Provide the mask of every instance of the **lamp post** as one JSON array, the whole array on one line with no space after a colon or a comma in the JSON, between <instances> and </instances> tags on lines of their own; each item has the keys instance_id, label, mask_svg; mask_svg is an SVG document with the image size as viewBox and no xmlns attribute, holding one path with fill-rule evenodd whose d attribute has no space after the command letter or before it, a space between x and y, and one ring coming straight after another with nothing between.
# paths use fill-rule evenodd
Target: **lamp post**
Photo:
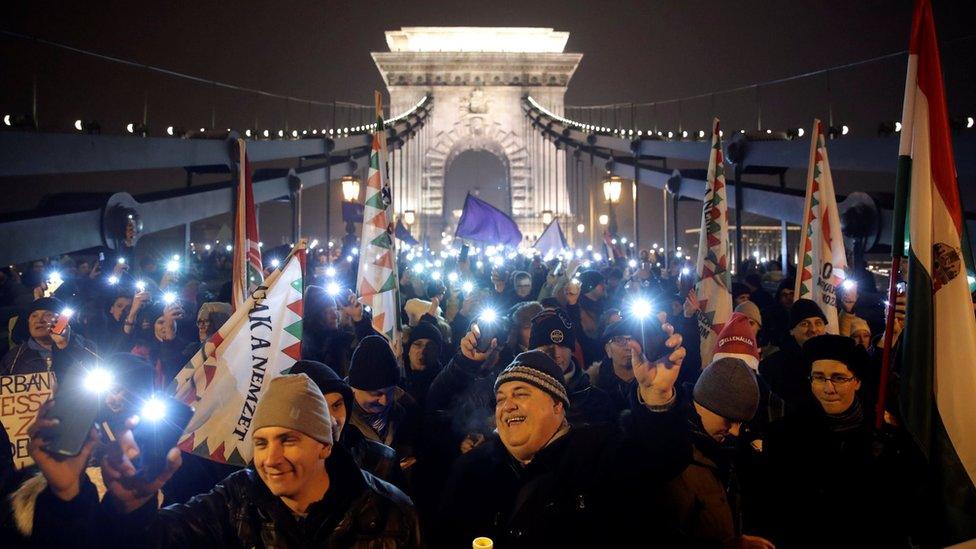
<instances>
[{"instance_id":1,"label":"lamp post","mask_svg":"<svg viewBox=\"0 0 976 549\"><path fill-rule=\"evenodd\" d=\"M350 212L344 215L346 222L345 228L346 232L342 239L342 251L343 255L348 254L348 250L356 245L357 239L352 213L353 205L358 203L361 185L359 180L354 176L348 175L342 177L341 184L342 195L345 203L343 209L349 208Z\"/></svg>"},{"instance_id":2,"label":"lamp post","mask_svg":"<svg viewBox=\"0 0 976 549\"><path fill-rule=\"evenodd\" d=\"M619 203L622 189L622 182L620 176L609 176L603 181L603 190L604 196L608 205L608 221L609 225L608 230L611 235L616 235L618 227L614 205Z\"/></svg>"}]
</instances>

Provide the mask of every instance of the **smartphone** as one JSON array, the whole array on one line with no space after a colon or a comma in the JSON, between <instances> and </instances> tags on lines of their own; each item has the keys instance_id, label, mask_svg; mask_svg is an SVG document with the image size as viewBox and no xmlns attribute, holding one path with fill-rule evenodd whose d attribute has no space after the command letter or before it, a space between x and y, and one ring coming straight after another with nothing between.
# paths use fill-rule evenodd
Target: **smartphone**
<instances>
[{"instance_id":1,"label":"smartphone","mask_svg":"<svg viewBox=\"0 0 976 549\"><path fill-rule=\"evenodd\" d=\"M657 317L655 316L639 321L642 337L642 348L645 357L653 363L662 359L670 354L670 350L666 345L667 336L662 327Z\"/></svg>"},{"instance_id":2,"label":"smartphone","mask_svg":"<svg viewBox=\"0 0 976 549\"><path fill-rule=\"evenodd\" d=\"M458 260L461 262L467 261L469 253L470 246L468 244L464 244L461 249Z\"/></svg>"},{"instance_id":3,"label":"smartphone","mask_svg":"<svg viewBox=\"0 0 976 549\"><path fill-rule=\"evenodd\" d=\"M502 336L505 331L505 324L502 318L496 315L492 319L486 318L486 314L483 312L473 324L477 324L479 329L480 335L477 340L476 349L480 352L486 352L490 349L492 339L498 338L498 345L502 344Z\"/></svg>"},{"instance_id":4,"label":"smartphone","mask_svg":"<svg viewBox=\"0 0 976 549\"><path fill-rule=\"evenodd\" d=\"M140 454L133 464L137 469L139 475L148 481L154 480L166 468L166 454L175 446L195 412L191 407L171 396L158 396L153 397L157 414L141 413L139 422L133 431L134 439L140 450Z\"/></svg>"},{"instance_id":5,"label":"smartphone","mask_svg":"<svg viewBox=\"0 0 976 549\"><path fill-rule=\"evenodd\" d=\"M54 325L51 330L52 333L56 335L62 335L67 328L71 317L73 313L72 309L66 307L59 315Z\"/></svg>"},{"instance_id":6,"label":"smartphone","mask_svg":"<svg viewBox=\"0 0 976 549\"><path fill-rule=\"evenodd\" d=\"M103 252L99 252L98 257L98 262L101 263L105 261L105 253Z\"/></svg>"},{"instance_id":7,"label":"smartphone","mask_svg":"<svg viewBox=\"0 0 976 549\"><path fill-rule=\"evenodd\" d=\"M74 367L61 378L54 396L54 403L49 413L49 417L58 419L60 423L51 430L46 449L49 453L64 456L75 456L79 454L98 416L102 397L84 386L86 368Z\"/></svg>"}]
</instances>

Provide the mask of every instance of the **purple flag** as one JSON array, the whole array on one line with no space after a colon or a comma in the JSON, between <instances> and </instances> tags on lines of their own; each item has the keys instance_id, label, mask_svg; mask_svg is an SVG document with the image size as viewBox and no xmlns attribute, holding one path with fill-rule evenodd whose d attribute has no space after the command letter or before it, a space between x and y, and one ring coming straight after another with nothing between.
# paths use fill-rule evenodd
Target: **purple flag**
<instances>
[{"instance_id":1,"label":"purple flag","mask_svg":"<svg viewBox=\"0 0 976 549\"><path fill-rule=\"evenodd\" d=\"M455 233L456 237L497 245L502 244L517 246L522 240L522 235L516 223L508 215L486 202L477 198L469 193L466 198L462 214Z\"/></svg>"},{"instance_id":2,"label":"purple flag","mask_svg":"<svg viewBox=\"0 0 976 549\"><path fill-rule=\"evenodd\" d=\"M395 235L397 239L411 246L415 246L419 245L419 241L416 240L405 226L403 225L402 220L398 220L395 229Z\"/></svg>"}]
</instances>

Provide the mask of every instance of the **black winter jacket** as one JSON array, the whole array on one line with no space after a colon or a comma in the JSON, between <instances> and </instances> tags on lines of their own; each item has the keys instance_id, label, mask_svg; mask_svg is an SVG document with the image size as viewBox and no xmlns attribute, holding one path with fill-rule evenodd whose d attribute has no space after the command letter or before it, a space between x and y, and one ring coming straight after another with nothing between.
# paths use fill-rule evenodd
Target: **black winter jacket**
<instances>
[{"instance_id":1,"label":"black winter jacket","mask_svg":"<svg viewBox=\"0 0 976 549\"><path fill-rule=\"evenodd\" d=\"M185 504L173 505L157 510L153 501L125 516L117 515L111 496L107 496L97 512L91 512L98 505L95 489L84 489L72 502L52 502L55 498L46 491L38 500L35 515L35 533L43 532L47 539L34 541L66 547L77 546L79 540L95 541L85 546L108 547L269 547L281 548L300 547L356 548L422 547L418 520L410 499L395 487L360 470L346 452L336 446L326 464L332 482L324 499L310 506L306 518L298 519L282 501L271 493L253 469L246 469L229 476L209 493L197 496Z\"/></svg>"}]
</instances>

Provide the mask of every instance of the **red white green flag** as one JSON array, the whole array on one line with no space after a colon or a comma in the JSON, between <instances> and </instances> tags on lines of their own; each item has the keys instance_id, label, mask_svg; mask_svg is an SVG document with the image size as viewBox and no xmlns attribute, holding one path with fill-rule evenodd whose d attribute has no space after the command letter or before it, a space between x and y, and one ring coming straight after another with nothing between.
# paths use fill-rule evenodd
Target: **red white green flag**
<instances>
[{"instance_id":1,"label":"red white green flag","mask_svg":"<svg viewBox=\"0 0 976 549\"><path fill-rule=\"evenodd\" d=\"M839 330L836 289L844 281L847 264L836 199L825 143L823 126L820 120L815 120L812 132L803 223L799 251L798 274L796 278L795 297L813 300L821 309L827 318L827 333L837 334Z\"/></svg>"},{"instance_id":2,"label":"red white green flag","mask_svg":"<svg viewBox=\"0 0 976 549\"><path fill-rule=\"evenodd\" d=\"M976 326L967 278L964 247L968 246L960 200L932 8L927 0L915 2L903 112L897 186L901 190L909 188L909 225L907 310L902 337L901 387L899 402L905 425L928 459L933 498L926 502L926 510L938 514L928 523L934 526L938 547L976 538L976 376ZM900 243L898 234L892 241Z\"/></svg>"},{"instance_id":3,"label":"red white green flag","mask_svg":"<svg viewBox=\"0 0 976 549\"><path fill-rule=\"evenodd\" d=\"M232 292L231 305L234 310L240 307L263 281L262 259L260 247L253 191L252 175L246 152L246 140L238 138L237 142L239 151L239 169L236 202L232 273Z\"/></svg>"},{"instance_id":4,"label":"red white green flag","mask_svg":"<svg viewBox=\"0 0 976 549\"><path fill-rule=\"evenodd\" d=\"M378 332L385 335L394 346L399 340L399 305L397 295L397 282L396 253L393 243L393 222L391 189L386 178L385 127L382 117L378 117L373 136L368 175L366 186L357 287L360 302L372 308L372 326Z\"/></svg>"},{"instance_id":5,"label":"red white green flag","mask_svg":"<svg viewBox=\"0 0 976 549\"><path fill-rule=\"evenodd\" d=\"M283 374L301 357L303 305L303 277L305 258L305 240L298 244L282 267L272 273L230 317L175 377L172 388L176 397L194 408L194 414L178 444L180 450L219 462L246 466L252 459L251 423L257 403L271 379Z\"/></svg>"},{"instance_id":6,"label":"red white green flag","mask_svg":"<svg viewBox=\"0 0 976 549\"><path fill-rule=\"evenodd\" d=\"M713 121L711 146L703 208L697 263L697 280L695 289L700 305L697 315L702 365L707 367L714 353L718 334L732 314L731 281L728 251L729 247L726 187L724 171L724 157L720 132L720 122L716 117Z\"/></svg>"}]
</instances>

